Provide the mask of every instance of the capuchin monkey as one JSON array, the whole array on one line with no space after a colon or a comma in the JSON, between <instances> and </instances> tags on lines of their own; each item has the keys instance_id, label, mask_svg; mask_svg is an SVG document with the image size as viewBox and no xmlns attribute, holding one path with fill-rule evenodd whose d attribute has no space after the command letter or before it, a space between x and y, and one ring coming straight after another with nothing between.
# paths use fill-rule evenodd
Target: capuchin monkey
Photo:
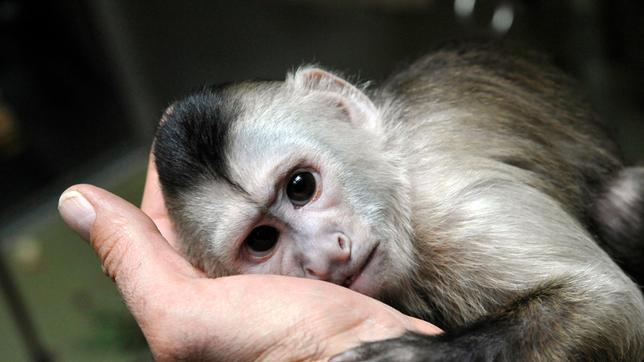
<instances>
[{"instance_id":1,"label":"capuchin monkey","mask_svg":"<svg viewBox=\"0 0 644 362\"><path fill-rule=\"evenodd\" d=\"M332 358L336 361L432 361L436 360L477 361L644 361L644 300L638 287L598 244L625 260L642 250L639 240L644 206L644 171L623 167L613 144L603 133L589 107L571 81L538 57L493 50L487 45L446 47L424 57L376 87L353 85L334 73L312 66L299 67L282 81L252 81L206 88L170 105L161 119L153 149L166 206L176 225L181 249L190 261L213 277L249 273L281 274L329 281L381 300L407 314L427 320L446 330L442 335L430 336L409 332L398 338L364 344Z\"/></svg>"}]
</instances>

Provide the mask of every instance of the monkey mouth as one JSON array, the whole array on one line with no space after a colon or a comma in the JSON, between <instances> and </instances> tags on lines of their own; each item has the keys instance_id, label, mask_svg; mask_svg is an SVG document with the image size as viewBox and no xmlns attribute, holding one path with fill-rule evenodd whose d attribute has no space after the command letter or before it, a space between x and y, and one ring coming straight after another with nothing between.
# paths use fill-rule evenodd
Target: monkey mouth
<instances>
[{"instance_id":1,"label":"monkey mouth","mask_svg":"<svg viewBox=\"0 0 644 362\"><path fill-rule=\"evenodd\" d=\"M344 286L355 290L354 285L358 280L363 273L365 269L369 266L373 259L377 249L378 249L379 244L376 245L370 252L367 257L359 268L357 268L356 272L352 274L347 278L345 280L342 284Z\"/></svg>"}]
</instances>

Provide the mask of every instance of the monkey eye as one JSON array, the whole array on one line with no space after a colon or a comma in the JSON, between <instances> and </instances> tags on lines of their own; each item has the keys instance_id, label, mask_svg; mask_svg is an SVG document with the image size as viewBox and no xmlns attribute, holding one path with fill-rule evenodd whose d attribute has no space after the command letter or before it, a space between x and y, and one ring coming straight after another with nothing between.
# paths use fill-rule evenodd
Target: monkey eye
<instances>
[{"instance_id":1,"label":"monkey eye","mask_svg":"<svg viewBox=\"0 0 644 362\"><path fill-rule=\"evenodd\" d=\"M279 237L279 233L277 229L273 227L265 225L261 225L253 229L245 241L245 245L253 256L261 257L267 255L277 243Z\"/></svg>"},{"instance_id":2,"label":"monkey eye","mask_svg":"<svg viewBox=\"0 0 644 362\"><path fill-rule=\"evenodd\" d=\"M306 171L302 171L294 174L290 179L286 187L286 193L291 202L296 206L302 206L308 203L314 195L316 190L316 180L314 175L310 172Z\"/></svg>"}]
</instances>

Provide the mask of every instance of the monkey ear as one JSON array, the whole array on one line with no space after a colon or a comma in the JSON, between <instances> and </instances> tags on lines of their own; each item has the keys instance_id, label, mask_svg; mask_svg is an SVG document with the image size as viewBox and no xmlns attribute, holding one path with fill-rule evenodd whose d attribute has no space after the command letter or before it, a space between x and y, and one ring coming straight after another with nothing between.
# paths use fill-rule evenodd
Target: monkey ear
<instances>
[{"instance_id":1,"label":"monkey ear","mask_svg":"<svg viewBox=\"0 0 644 362\"><path fill-rule=\"evenodd\" d=\"M354 126L374 132L376 132L378 125L379 113L377 108L365 93L350 83L336 75L322 69L310 67L312 68L302 68L297 71L294 76L294 80L296 84L308 90L320 93L320 96L328 98L329 102L344 112L349 120Z\"/></svg>"}]
</instances>

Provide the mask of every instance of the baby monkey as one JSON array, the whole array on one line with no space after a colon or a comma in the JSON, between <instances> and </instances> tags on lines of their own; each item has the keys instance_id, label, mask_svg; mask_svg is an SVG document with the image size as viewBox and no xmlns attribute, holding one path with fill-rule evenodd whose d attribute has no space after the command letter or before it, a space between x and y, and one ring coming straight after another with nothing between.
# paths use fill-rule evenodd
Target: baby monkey
<instances>
[{"instance_id":1,"label":"baby monkey","mask_svg":"<svg viewBox=\"0 0 644 362\"><path fill-rule=\"evenodd\" d=\"M641 187L641 169L623 169L614 147L595 122L595 117L568 79L539 59L471 45L444 48L422 58L378 87L355 86L334 73L313 66L302 67L287 75L284 81L252 81L206 88L174 103L166 110L157 132L154 153L167 208L176 225L182 250L190 261L213 277L244 273L269 273L311 278L332 282L381 300L410 315L425 319L447 331L435 337L408 332L398 338L364 344L333 358L339 361L387 360L406 361L460 360L493 361L644 361L644 301L638 287L597 244L610 244L616 228L639 227L639 219L628 225L602 221L597 215L617 220L642 211L641 194L618 191Z\"/></svg>"}]
</instances>

